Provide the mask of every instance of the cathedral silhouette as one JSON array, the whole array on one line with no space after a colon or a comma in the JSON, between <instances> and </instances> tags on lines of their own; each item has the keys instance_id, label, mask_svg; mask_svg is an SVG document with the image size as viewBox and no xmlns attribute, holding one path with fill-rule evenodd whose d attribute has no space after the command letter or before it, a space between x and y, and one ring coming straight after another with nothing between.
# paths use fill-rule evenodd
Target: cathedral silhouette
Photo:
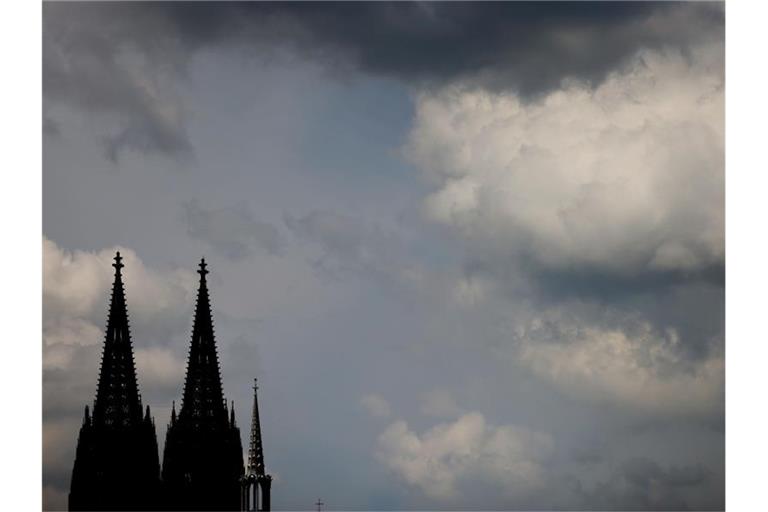
<instances>
[{"instance_id":1,"label":"cathedral silhouette","mask_svg":"<svg viewBox=\"0 0 768 512\"><path fill-rule=\"evenodd\" d=\"M69 496L69 510L225 510L270 511L271 478L265 470L258 406L256 380L247 465L244 469L243 452L233 404L229 410L223 393L206 277L208 272L205 260L201 260L198 272L200 279L181 407L177 416L174 402L168 426L161 471L155 425L149 406L143 409L136 374L122 274L122 258L117 251L113 265L115 271L98 383L92 414L87 404L78 439Z\"/></svg>"}]
</instances>

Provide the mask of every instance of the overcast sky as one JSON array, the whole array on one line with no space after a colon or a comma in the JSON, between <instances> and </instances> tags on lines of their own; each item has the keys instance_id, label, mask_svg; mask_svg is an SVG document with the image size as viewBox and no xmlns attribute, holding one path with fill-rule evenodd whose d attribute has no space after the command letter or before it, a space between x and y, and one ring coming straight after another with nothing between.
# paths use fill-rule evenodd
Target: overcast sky
<instances>
[{"instance_id":1,"label":"overcast sky","mask_svg":"<svg viewBox=\"0 0 768 512\"><path fill-rule=\"evenodd\" d=\"M44 507L65 508L79 424L94 395L115 250L124 252L126 292L142 397L153 410L162 451L172 400L180 401L200 259L206 257L225 395L234 402L246 447L253 377L258 377L266 467L274 475L273 504L276 509L309 509L320 496L330 509L720 509L724 508L724 11L722 4L581 3L400 4L45 4L43 12Z\"/></svg>"}]
</instances>

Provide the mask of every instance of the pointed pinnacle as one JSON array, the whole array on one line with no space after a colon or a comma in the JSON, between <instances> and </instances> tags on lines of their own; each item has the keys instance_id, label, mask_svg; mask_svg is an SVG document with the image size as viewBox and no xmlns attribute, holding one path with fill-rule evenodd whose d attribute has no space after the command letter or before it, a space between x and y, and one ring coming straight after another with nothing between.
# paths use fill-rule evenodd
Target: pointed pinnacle
<instances>
[{"instance_id":1,"label":"pointed pinnacle","mask_svg":"<svg viewBox=\"0 0 768 512\"><path fill-rule=\"evenodd\" d=\"M199 265L199 269L198 272L204 281L205 277L209 272L207 269L207 265L205 261L205 258L203 256Z\"/></svg>"},{"instance_id":2,"label":"pointed pinnacle","mask_svg":"<svg viewBox=\"0 0 768 512\"><path fill-rule=\"evenodd\" d=\"M119 251L118 252L117 250L116 255L114 258L115 263L111 264L116 270L116 275L120 275L121 271L121 269L125 266L122 262L122 258Z\"/></svg>"}]
</instances>

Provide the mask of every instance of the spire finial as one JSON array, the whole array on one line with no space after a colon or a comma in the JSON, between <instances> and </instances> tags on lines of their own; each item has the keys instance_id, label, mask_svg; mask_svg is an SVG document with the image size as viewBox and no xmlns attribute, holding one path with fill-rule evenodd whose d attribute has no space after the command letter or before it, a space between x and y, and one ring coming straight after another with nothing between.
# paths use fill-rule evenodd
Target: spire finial
<instances>
[{"instance_id":1,"label":"spire finial","mask_svg":"<svg viewBox=\"0 0 768 512\"><path fill-rule=\"evenodd\" d=\"M256 391L258 390L257 378L254 378L254 384L253 388L255 392Z\"/></svg>"},{"instance_id":2,"label":"spire finial","mask_svg":"<svg viewBox=\"0 0 768 512\"><path fill-rule=\"evenodd\" d=\"M119 275L121 274L121 269L125 266L122 262L123 258L121 256L119 251L117 251L114 260L116 262L111 265L116 269L116 274Z\"/></svg>"},{"instance_id":3,"label":"spire finial","mask_svg":"<svg viewBox=\"0 0 768 512\"><path fill-rule=\"evenodd\" d=\"M205 277L209 272L207 269L207 265L205 261L205 258L202 258L200 263L198 272L201 276L202 279L205 279Z\"/></svg>"}]
</instances>

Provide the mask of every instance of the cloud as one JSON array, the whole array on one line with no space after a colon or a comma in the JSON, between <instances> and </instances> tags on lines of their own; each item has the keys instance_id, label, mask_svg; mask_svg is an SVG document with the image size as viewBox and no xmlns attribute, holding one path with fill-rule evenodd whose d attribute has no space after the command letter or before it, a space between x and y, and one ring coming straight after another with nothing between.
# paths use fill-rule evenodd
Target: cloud
<instances>
[{"instance_id":1,"label":"cloud","mask_svg":"<svg viewBox=\"0 0 768 512\"><path fill-rule=\"evenodd\" d=\"M116 162L126 150L188 159L194 152L186 124L189 116L179 88L195 55L204 50L224 48L271 59L283 52L323 63L327 68L344 72L355 70L426 86L462 81L500 89L513 89L528 97L557 87L566 76L596 83L641 47L656 48L669 46L684 49L703 40L723 40L725 11L720 4L584 3L566 7L547 3L499 3L476 5L459 1L443 4L421 3L325 4L247 3L99 3L70 4L53 2L43 5L43 87L45 100L59 102L106 117L114 127L103 139L105 155Z\"/></svg>"},{"instance_id":2,"label":"cloud","mask_svg":"<svg viewBox=\"0 0 768 512\"><path fill-rule=\"evenodd\" d=\"M641 318L631 318L621 315L612 323L590 319L563 308L552 308L529 317L527 322L517 323L515 330L515 355L517 360L539 377L551 383L563 392L579 399L608 403L643 414L690 415L722 414L724 401L725 365L722 340L713 341L714 349L703 357L695 358L686 353L675 329L658 330Z\"/></svg>"},{"instance_id":3,"label":"cloud","mask_svg":"<svg viewBox=\"0 0 768 512\"><path fill-rule=\"evenodd\" d=\"M608 481L601 483L593 490L585 493L591 508L595 509L648 510L672 510L705 509L722 510L724 503L723 497L718 498L713 496L701 504L693 505L685 491L697 487L701 489L709 487L713 478L713 473L700 464L691 465L663 467L656 462L644 457L638 457L624 461Z\"/></svg>"},{"instance_id":4,"label":"cloud","mask_svg":"<svg viewBox=\"0 0 768 512\"><path fill-rule=\"evenodd\" d=\"M471 256L481 265L515 265L530 272L623 277L676 274L694 275L724 266L724 96L723 45L718 44L694 48L689 55L672 50L660 52L644 51L594 89L581 82L570 82L534 102L525 102L516 94L455 87L419 95L415 122L406 151L410 159L422 169L435 190L425 202L428 217L449 227L469 243Z\"/></svg>"},{"instance_id":5,"label":"cloud","mask_svg":"<svg viewBox=\"0 0 768 512\"><path fill-rule=\"evenodd\" d=\"M512 425L493 426L487 423L483 415L477 412L470 412L458 418L455 422L436 425L420 435L410 429L405 421L400 420L391 424L379 437L377 455L382 462L409 485L420 490L428 497L444 503L458 498L468 481L479 480L499 487L505 495L514 496L527 493L540 488L544 481L543 461L553 452L554 441L547 435Z\"/></svg>"},{"instance_id":6,"label":"cloud","mask_svg":"<svg viewBox=\"0 0 768 512\"><path fill-rule=\"evenodd\" d=\"M202 207L197 199L183 203L183 218L189 236L205 242L219 252L232 260L239 260L252 255L255 249L260 249L271 255L278 255L282 253L283 243L279 230L273 225L256 219L245 202L231 207L209 210Z\"/></svg>"},{"instance_id":7,"label":"cloud","mask_svg":"<svg viewBox=\"0 0 768 512\"><path fill-rule=\"evenodd\" d=\"M123 272L139 385L148 404L160 392L176 392L183 379L184 355L174 353L169 344L180 335L186 337L195 299L196 281L193 272L179 269L160 270L147 266L133 250L123 247L114 247L96 251L68 251L45 237L43 243L43 427L44 504L45 509L66 509L66 498L78 429L82 420L83 408L93 399L98 378L99 362L114 270L112 266L115 251L120 250L125 266Z\"/></svg>"},{"instance_id":8,"label":"cloud","mask_svg":"<svg viewBox=\"0 0 768 512\"><path fill-rule=\"evenodd\" d=\"M390 405L382 396L375 394L367 394L361 398L361 404L372 417L383 418L389 417L391 413Z\"/></svg>"},{"instance_id":9,"label":"cloud","mask_svg":"<svg viewBox=\"0 0 768 512\"><path fill-rule=\"evenodd\" d=\"M121 246L95 252L79 251L71 252L61 248L54 241L43 239L43 356L44 368L66 368L71 363L72 349L79 346L93 346L101 343L114 271L112 265L115 252L120 250L125 266L123 273L132 331L151 332L155 342L167 342L172 333L186 328L196 289L196 281L192 272L179 269L161 273L144 265L134 251Z\"/></svg>"},{"instance_id":10,"label":"cloud","mask_svg":"<svg viewBox=\"0 0 768 512\"><path fill-rule=\"evenodd\" d=\"M724 229L724 100L723 48L721 43L696 46L686 54L675 50L643 51L595 87L572 81L532 102L512 93L456 85L418 95L415 121L405 150L433 189L424 202L425 216L452 233L465 248L464 275L457 279L452 294L460 305L501 320L508 334L497 346L541 379L574 398L612 405L647 414L712 416L723 413L724 382L723 273L725 258Z\"/></svg>"},{"instance_id":11,"label":"cloud","mask_svg":"<svg viewBox=\"0 0 768 512\"><path fill-rule=\"evenodd\" d=\"M160 154L189 158L192 154L192 146L186 129L186 115L175 85L186 62L187 53L174 43L173 36L165 33L162 22L135 10L122 13L117 10L111 13L98 8L46 4L43 9L43 80L44 100L63 103L86 112L97 114L111 126L110 131L102 140L105 156L115 163L124 151L137 151L148 154ZM142 26L142 33L135 31Z\"/></svg>"},{"instance_id":12,"label":"cloud","mask_svg":"<svg viewBox=\"0 0 768 512\"><path fill-rule=\"evenodd\" d=\"M184 381L185 369L185 360L169 349L162 347L148 347L135 350L135 358L137 370L137 374L141 376L142 381L150 383L154 387L164 387L168 389L176 390L182 381Z\"/></svg>"},{"instance_id":13,"label":"cloud","mask_svg":"<svg viewBox=\"0 0 768 512\"><path fill-rule=\"evenodd\" d=\"M65 491L53 486L45 485L43 488L43 511L58 510L63 510L66 505L68 498L68 493Z\"/></svg>"}]
</instances>

